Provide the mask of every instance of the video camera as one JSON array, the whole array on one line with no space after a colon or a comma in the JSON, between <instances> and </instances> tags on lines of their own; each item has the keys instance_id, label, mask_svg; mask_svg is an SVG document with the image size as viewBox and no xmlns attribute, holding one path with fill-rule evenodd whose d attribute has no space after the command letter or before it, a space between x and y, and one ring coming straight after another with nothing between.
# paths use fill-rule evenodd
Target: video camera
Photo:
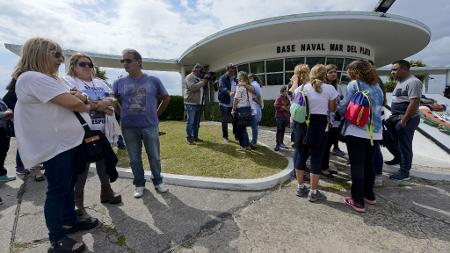
<instances>
[{"instance_id":1,"label":"video camera","mask_svg":"<svg viewBox=\"0 0 450 253\"><path fill-rule=\"evenodd\" d=\"M204 79L205 79L212 83L216 80L216 73L211 71L210 71L204 75L203 78Z\"/></svg>"}]
</instances>

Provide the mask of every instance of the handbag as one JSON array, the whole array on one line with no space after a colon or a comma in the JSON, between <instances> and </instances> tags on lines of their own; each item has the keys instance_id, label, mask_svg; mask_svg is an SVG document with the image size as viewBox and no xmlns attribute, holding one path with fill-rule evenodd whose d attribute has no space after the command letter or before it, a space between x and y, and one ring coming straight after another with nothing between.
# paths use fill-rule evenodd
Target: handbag
<instances>
[{"instance_id":1,"label":"handbag","mask_svg":"<svg viewBox=\"0 0 450 253\"><path fill-rule=\"evenodd\" d=\"M253 118L251 111L251 106L247 106L249 107L240 107L237 113L237 125L241 127L244 127L251 126L251 125ZM250 104L248 90L247 93L247 99L249 104Z\"/></svg>"},{"instance_id":2,"label":"handbag","mask_svg":"<svg viewBox=\"0 0 450 253\"><path fill-rule=\"evenodd\" d=\"M105 147L104 149L103 144L101 141L101 135L104 134L100 131L95 131L91 130L89 126L79 112L74 112L74 113L80 122L85 132L83 140L80 146L80 151L84 159L88 162L95 162L104 159L104 153Z\"/></svg>"},{"instance_id":3,"label":"handbag","mask_svg":"<svg viewBox=\"0 0 450 253\"><path fill-rule=\"evenodd\" d=\"M11 120L7 120L6 123L6 131L8 136L11 137L15 137L14 122Z\"/></svg>"}]
</instances>

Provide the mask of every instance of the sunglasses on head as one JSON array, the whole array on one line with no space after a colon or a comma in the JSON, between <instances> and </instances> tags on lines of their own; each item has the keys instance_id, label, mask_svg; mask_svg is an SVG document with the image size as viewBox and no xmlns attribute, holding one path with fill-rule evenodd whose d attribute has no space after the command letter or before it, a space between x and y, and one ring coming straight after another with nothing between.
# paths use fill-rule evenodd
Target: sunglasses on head
<instances>
[{"instance_id":1,"label":"sunglasses on head","mask_svg":"<svg viewBox=\"0 0 450 253\"><path fill-rule=\"evenodd\" d=\"M120 61L123 65L123 63L127 63L128 64L133 62L133 60L131 59L121 59Z\"/></svg>"},{"instance_id":2,"label":"sunglasses on head","mask_svg":"<svg viewBox=\"0 0 450 253\"><path fill-rule=\"evenodd\" d=\"M80 67L86 67L93 68L94 66L92 63L88 62L78 62L77 66L78 65Z\"/></svg>"}]
</instances>

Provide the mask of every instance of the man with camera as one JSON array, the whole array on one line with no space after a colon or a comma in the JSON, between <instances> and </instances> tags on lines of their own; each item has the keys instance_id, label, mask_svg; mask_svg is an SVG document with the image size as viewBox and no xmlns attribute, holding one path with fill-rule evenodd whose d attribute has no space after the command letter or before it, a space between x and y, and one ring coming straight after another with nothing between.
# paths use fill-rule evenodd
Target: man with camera
<instances>
[{"instance_id":1,"label":"man with camera","mask_svg":"<svg viewBox=\"0 0 450 253\"><path fill-rule=\"evenodd\" d=\"M188 145L195 145L199 141L198 136L202 106L204 103L204 95L206 91L206 87L209 83L210 75L204 75L204 70L203 66L197 63L193 68L191 73L185 77L185 84L184 105L187 118L186 135Z\"/></svg>"}]
</instances>

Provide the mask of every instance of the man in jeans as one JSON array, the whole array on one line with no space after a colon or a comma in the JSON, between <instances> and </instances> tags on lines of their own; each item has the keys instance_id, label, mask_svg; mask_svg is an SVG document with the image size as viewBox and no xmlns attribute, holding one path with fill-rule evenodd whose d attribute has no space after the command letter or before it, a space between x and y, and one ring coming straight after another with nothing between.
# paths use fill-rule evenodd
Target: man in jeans
<instances>
[{"instance_id":1,"label":"man in jeans","mask_svg":"<svg viewBox=\"0 0 450 253\"><path fill-rule=\"evenodd\" d=\"M412 148L412 144L414 133L420 122L420 118L418 109L422 92L422 82L414 76L409 73L410 63L405 60L400 60L392 63L391 75L397 80L397 84L393 92L391 107L392 116L398 118L398 121L387 125L390 131L394 134L395 142L386 146L390 152L394 155L394 159L384 163L391 165L400 164L400 170L396 173L390 176L390 179L397 180L408 180L412 162L413 155Z\"/></svg>"},{"instance_id":2,"label":"man in jeans","mask_svg":"<svg viewBox=\"0 0 450 253\"><path fill-rule=\"evenodd\" d=\"M228 135L228 123L231 116L232 104L233 97L236 89L236 82L233 63L232 65L231 63L226 65L226 73L222 75L219 79L219 87L218 94L219 104L221 112L222 130L223 138L225 142L229 142ZM234 133L234 127L233 130Z\"/></svg>"},{"instance_id":3,"label":"man in jeans","mask_svg":"<svg viewBox=\"0 0 450 253\"><path fill-rule=\"evenodd\" d=\"M122 131L129 157L131 167L134 177L133 183L135 186L134 198L140 198L143 194L145 183L143 164L141 155L143 142L148 158L152 175L152 180L156 190L161 193L169 191L163 183L163 179L161 175L160 147L159 136L159 125L158 116L165 111L169 103L170 98L165 88L159 78L142 73L142 57L135 49L125 49L122 53L122 58L121 62L129 75L120 78L114 82L113 87L114 94L119 100L121 104L121 125ZM162 101L157 108L158 97L162 97Z\"/></svg>"},{"instance_id":4,"label":"man in jeans","mask_svg":"<svg viewBox=\"0 0 450 253\"><path fill-rule=\"evenodd\" d=\"M188 144L193 145L198 141L198 134L201 114L201 110L203 103L205 88L208 84L208 80L203 78L204 70L203 66L197 63L193 68L192 73L186 76L185 81L184 107L187 115L186 136Z\"/></svg>"}]
</instances>

